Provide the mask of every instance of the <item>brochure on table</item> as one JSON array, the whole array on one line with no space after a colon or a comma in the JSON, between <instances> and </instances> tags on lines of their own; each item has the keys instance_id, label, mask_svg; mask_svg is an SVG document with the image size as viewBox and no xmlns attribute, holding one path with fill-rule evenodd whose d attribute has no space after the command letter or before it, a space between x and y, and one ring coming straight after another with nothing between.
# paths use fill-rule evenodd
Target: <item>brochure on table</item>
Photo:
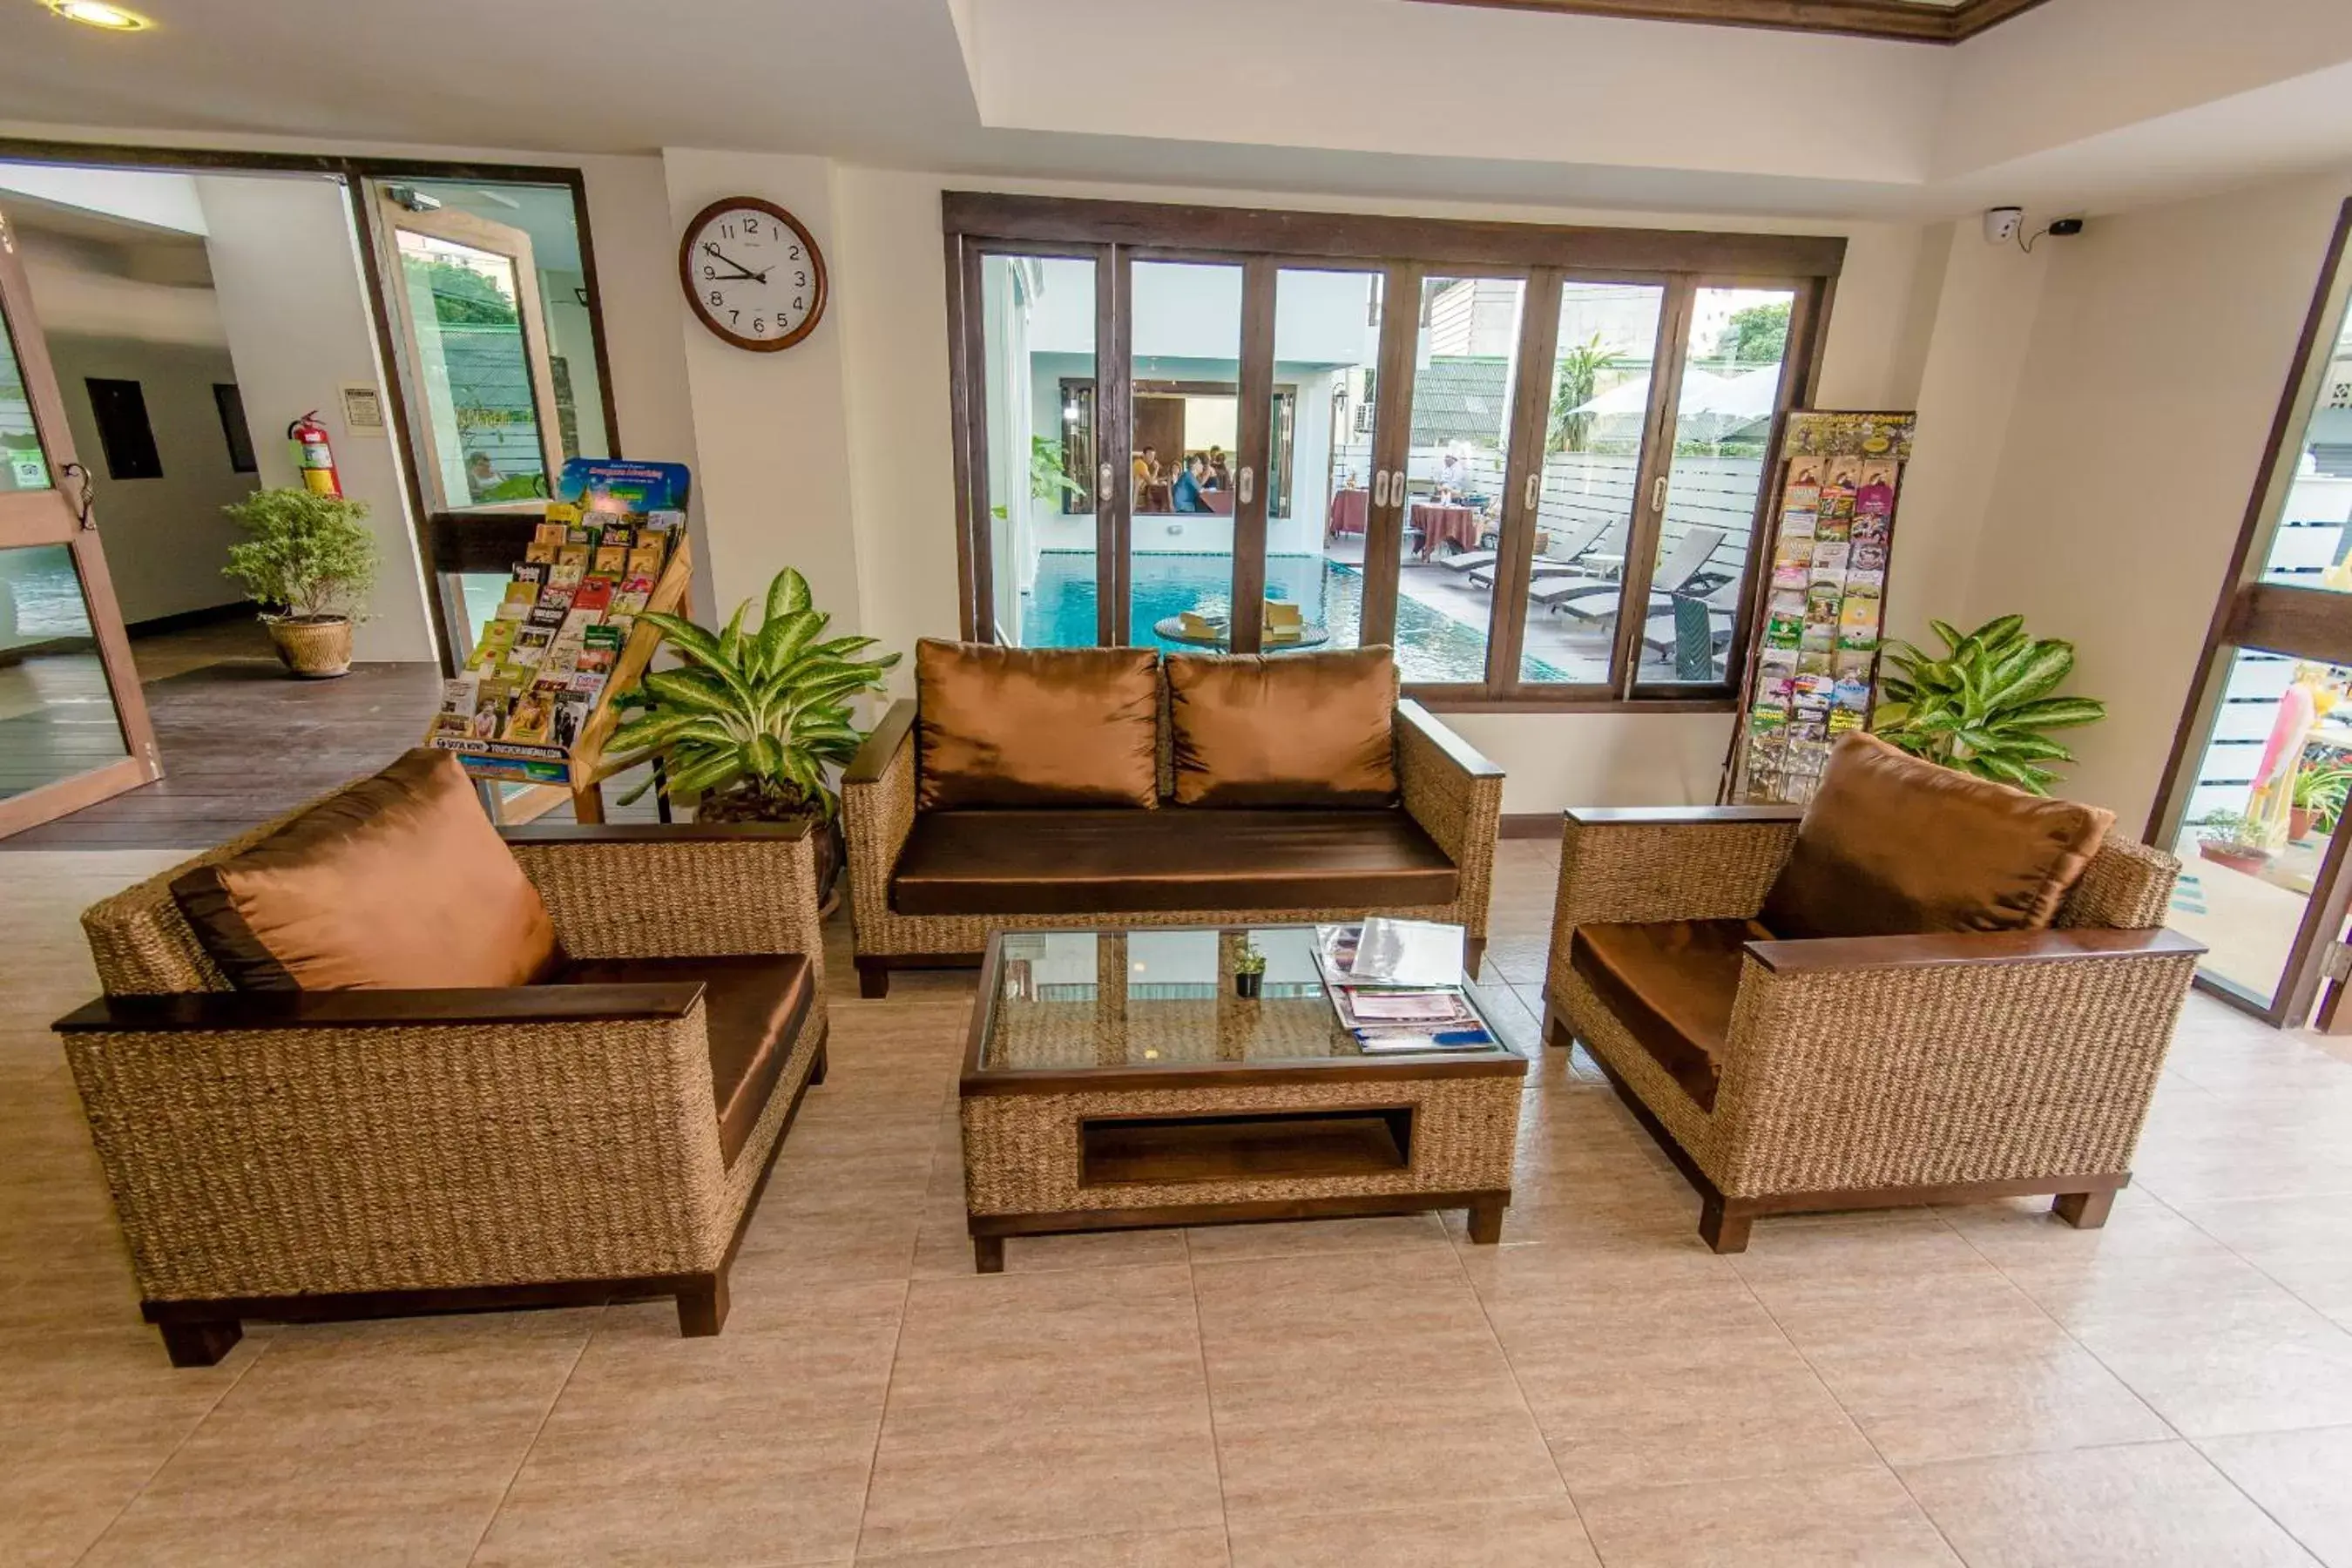
<instances>
[{"instance_id":1,"label":"brochure on table","mask_svg":"<svg viewBox=\"0 0 2352 1568\"><path fill-rule=\"evenodd\" d=\"M1850 730L1866 728L1874 705L1885 589L1902 473L1911 456L1916 415L1804 411L1788 416L1769 535L1769 572L1760 620L1744 681L1739 724L1727 764L1725 799L1733 804L1805 803L1814 794L1832 742Z\"/></svg>"},{"instance_id":2,"label":"brochure on table","mask_svg":"<svg viewBox=\"0 0 2352 1568\"><path fill-rule=\"evenodd\" d=\"M640 676L659 638L654 627L636 624L641 612L682 610L691 569L685 523L689 471L681 464L572 459L565 464L552 499L492 618L477 630L464 672L446 682L425 743L455 752L471 775L488 780L569 784L576 790L595 783L602 742L614 725L613 701Z\"/></svg>"},{"instance_id":3,"label":"brochure on table","mask_svg":"<svg viewBox=\"0 0 2352 1568\"><path fill-rule=\"evenodd\" d=\"M1463 987L1465 931L1460 925L1373 917L1361 922L1317 927L1316 957L1326 992L1339 1020L1367 1054L1489 1047L1495 1043Z\"/></svg>"}]
</instances>

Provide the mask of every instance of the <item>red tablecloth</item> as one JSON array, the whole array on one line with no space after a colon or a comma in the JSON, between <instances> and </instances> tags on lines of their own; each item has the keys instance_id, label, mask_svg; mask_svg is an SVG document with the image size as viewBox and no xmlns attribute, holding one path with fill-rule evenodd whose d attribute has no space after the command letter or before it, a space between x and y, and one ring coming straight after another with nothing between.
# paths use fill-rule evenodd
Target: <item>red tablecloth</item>
<instances>
[{"instance_id":1,"label":"red tablecloth","mask_svg":"<svg viewBox=\"0 0 2352 1568\"><path fill-rule=\"evenodd\" d=\"M1367 490L1360 489L1343 489L1334 494L1329 506L1327 525L1327 538L1343 535L1361 535L1367 531L1370 496Z\"/></svg>"},{"instance_id":2,"label":"red tablecloth","mask_svg":"<svg viewBox=\"0 0 2352 1568\"><path fill-rule=\"evenodd\" d=\"M1475 547L1480 531L1478 512L1467 507L1418 502L1410 508L1406 520L1407 526L1421 531L1420 555L1424 560L1433 559L1443 543L1452 542L1458 550Z\"/></svg>"}]
</instances>

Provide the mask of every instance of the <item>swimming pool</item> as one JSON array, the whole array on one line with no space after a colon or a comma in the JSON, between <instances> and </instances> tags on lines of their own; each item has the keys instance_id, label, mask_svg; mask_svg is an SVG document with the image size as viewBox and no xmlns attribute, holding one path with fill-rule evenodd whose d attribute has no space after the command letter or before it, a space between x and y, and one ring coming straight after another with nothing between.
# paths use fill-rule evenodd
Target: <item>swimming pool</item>
<instances>
[{"instance_id":1,"label":"swimming pool","mask_svg":"<svg viewBox=\"0 0 2352 1568\"><path fill-rule=\"evenodd\" d=\"M1150 629L1158 620L1189 610L1222 616L1230 608L1232 558L1218 554L1149 553L1133 558L1130 627L1137 645L1181 650L1186 646L1160 638ZM1024 607L1022 642L1031 647L1082 647L1095 644L1097 604L1095 552L1041 552L1032 592ZM1480 682L1486 675L1485 629L1465 625L1402 595L1397 607L1396 641L1402 678L1414 682ZM1355 647L1359 637L1363 584L1360 567L1314 555L1273 555L1267 559L1267 595L1297 603L1307 621L1327 626L1334 647ZM1527 679L1558 680L1566 677L1540 661L1530 660Z\"/></svg>"}]
</instances>

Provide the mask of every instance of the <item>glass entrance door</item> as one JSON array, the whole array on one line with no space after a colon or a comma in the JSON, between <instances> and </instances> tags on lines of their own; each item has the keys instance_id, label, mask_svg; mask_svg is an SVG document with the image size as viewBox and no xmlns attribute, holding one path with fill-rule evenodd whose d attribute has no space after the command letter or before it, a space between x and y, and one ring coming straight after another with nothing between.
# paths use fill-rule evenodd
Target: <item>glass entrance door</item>
<instances>
[{"instance_id":1,"label":"glass entrance door","mask_svg":"<svg viewBox=\"0 0 2352 1568\"><path fill-rule=\"evenodd\" d=\"M99 539L87 474L76 461L63 410L5 214L0 212L0 837L162 776L151 729Z\"/></svg>"}]
</instances>

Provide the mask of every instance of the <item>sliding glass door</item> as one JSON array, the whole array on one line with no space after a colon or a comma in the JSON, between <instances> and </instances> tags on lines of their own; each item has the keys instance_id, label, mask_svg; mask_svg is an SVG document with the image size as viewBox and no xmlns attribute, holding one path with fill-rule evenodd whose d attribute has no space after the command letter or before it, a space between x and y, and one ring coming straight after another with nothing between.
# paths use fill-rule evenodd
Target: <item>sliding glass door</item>
<instances>
[{"instance_id":1,"label":"sliding glass door","mask_svg":"<svg viewBox=\"0 0 2352 1568\"><path fill-rule=\"evenodd\" d=\"M1577 229L1498 236L1480 226L950 195L954 384L968 632L1016 646L1104 644L1262 652L1391 644L1407 687L1448 706L1588 706L1659 695L1729 703L1740 670L1760 480L1780 416L1801 395L1830 258L1811 240L1646 235L1624 245ZM1702 264L1718 252L1751 263L1786 256L1785 283L1748 265L1721 283ZM1574 252L1597 246L1628 252L1621 267L1569 265ZM1312 255L1250 242L1303 237L1319 245ZM961 227L965 205L988 206L990 229ZM1519 249L1527 262L1445 253Z\"/></svg>"}]
</instances>

